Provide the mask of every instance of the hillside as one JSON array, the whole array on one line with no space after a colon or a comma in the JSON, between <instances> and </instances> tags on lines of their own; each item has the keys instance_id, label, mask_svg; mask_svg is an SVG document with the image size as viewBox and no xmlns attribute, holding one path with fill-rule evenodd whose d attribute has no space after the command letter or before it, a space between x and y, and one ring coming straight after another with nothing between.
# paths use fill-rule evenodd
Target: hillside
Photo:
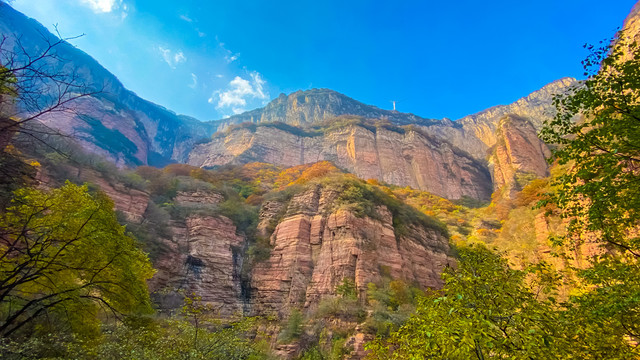
<instances>
[{"instance_id":1,"label":"hillside","mask_svg":"<svg viewBox=\"0 0 640 360\"><path fill-rule=\"evenodd\" d=\"M47 72L72 77L89 93L98 92L94 95L76 100L73 105L77 111L54 112L45 114L37 119L45 124L66 134L73 134L76 139L84 148L108 158L121 166L150 164L161 166L169 162L184 160L192 144L198 139L208 136L214 132L210 126L195 119L178 115L171 111L143 99L125 88L117 78L86 53L67 43L63 42L53 49L53 53L58 59L48 58L38 65ZM25 63L27 54L38 54L58 39L43 26L12 8L4 2L0 2L0 35L6 37L3 47L3 53L16 52L18 63ZM56 90L43 88L44 92ZM18 46L24 47L23 52ZM24 109L27 113L31 109Z\"/></svg>"}]
</instances>

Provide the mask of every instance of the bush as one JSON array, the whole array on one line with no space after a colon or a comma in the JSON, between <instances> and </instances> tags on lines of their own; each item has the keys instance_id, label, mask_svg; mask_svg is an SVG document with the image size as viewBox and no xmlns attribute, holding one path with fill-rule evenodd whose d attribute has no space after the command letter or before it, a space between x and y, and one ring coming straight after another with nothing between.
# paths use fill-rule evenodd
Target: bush
<instances>
[{"instance_id":1,"label":"bush","mask_svg":"<svg viewBox=\"0 0 640 360\"><path fill-rule=\"evenodd\" d=\"M322 299L319 303L314 315L315 319L328 319L333 318L348 321L353 321L360 322L366 319L366 312L359 302L357 298L348 297L330 296Z\"/></svg>"},{"instance_id":2,"label":"bush","mask_svg":"<svg viewBox=\"0 0 640 360\"><path fill-rule=\"evenodd\" d=\"M281 332L278 337L279 341L283 343L289 343L297 339L302 335L303 331L303 321L304 319L300 311L294 308L289 316Z\"/></svg>"},{"instance_id":3,"label":"bush","mask_svg":"<svg viewBox=\"0 0 640 360\"><path fill-rule=\"evenodd\" d=\"M415 306L419 298L425 294L419 288L407 284L400 280L392 280L387 277L377 284L373 283L368 284L367 294L368 302L373 308L372 314L366 321L366 331L373 334L384 337L388 336L393 331L398 330L415 310Z\"/></svg>"}]
</instances>

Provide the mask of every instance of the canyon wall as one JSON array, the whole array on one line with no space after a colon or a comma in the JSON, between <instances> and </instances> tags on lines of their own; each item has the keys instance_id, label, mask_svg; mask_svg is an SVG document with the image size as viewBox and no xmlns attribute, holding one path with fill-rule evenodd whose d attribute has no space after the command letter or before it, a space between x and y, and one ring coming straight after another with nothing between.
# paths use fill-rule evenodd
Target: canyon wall
<instances>
[{"instance_id":1,"label":"canyon wall","mask_svg":"<svg viewBox=\"0 0 640 360\"><path fill-rule=\"evenodd\" d=\"M298 135L278 128L267 126L258 126L255 130L247 128L236 129L223 136L214 138L211 142L195 146L189 157L188 164L205 167L260 161L285 166L291 166L327 160L363 179L377 179L391 184L422 189L450 199L459 199L465 197L488 200L493 189L490 174L485 165L445 142L415 131L398 132L378 127L375 131L361 126L353 125L331 131L318 136L310 136Z\"/></svg>"}]
</instances>

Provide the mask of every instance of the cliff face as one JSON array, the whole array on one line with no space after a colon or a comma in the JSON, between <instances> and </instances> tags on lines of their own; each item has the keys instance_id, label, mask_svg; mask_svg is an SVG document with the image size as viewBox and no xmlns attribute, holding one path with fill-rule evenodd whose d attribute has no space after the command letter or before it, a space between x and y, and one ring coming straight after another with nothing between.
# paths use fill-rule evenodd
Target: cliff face
<instances>
[{"instance_id":1,"label":"cliff face","mask_svg":"<svg viewBox=\"0 0 640 360\"><path fill-rule=\"evenodd\" d=\"M349 126L328 132L318 136L307 136L297 135L274 127L258 126L255 131L245 128L234 130L223 137L219 137L208 143L196 146L189 156L189 164L204 167L210 167L232 163L241 163L257 161L286 166L292 166L326 160L364 179L374 178L400 186L409 186L429 191L437 195L453 199L459 199L466 196L478 199L488 199L492 191L490 175L484 165L445 142L414 131L407 131L403 134L382 128L378 128L374 131L360 126Z\"/></svg>"},{"instance_id":2,"label":"cliff face","mask_svg":"<svg viewBox=\"0 0 640 360\"><path fill-rule=\"evenodd\" d=\"M71 172L75 173L79 183L88 183L98 188L108 196L114 203L114 209L122 214L126 221L138 224L144 222L144 215L147 209L150 198L149 194L143 191L131 188L117 181L109 180L103 175L94 170L69 166L65 166L71 174ZM40 187L48 188L61 186L63 182L58 179L54 179L46 169L40 168L37 174L36 179Z\"/></svg>"},{"instance_id":3,"label":"cliff face","mask_svg":"<svg viewBox=\"0 0 640 360\"><path fill-rule=\"evenodd\" d=\"M335 294L336 286L346 278L354 281L359 298L365 302L367 283L379 281L383 275L417 284L423 288L439 288L442 284L439 276L444 266L455 262L450 256L448 240L436 230L423 227L412 227L401 236L397 236L393 227L393 217L384 205L377 208L377 218L359 217L347 210L333 210L333 204L338 194L334 191L318 185L294 197L287 206L287 213L279 222L271 238L272 250L267 260L254 265L251 280L251 297L252 311L256 313L286 315L294 308L314 308L323 297ZM266 215L261 222L267 222L273 220Z\"/></svg>"},{"instance_id":4,"label":"cliff face","mask_svg":"<svg viewBox=\"0 0 640 360\"><path fill-rule=\"evenodd\" d=\"M624 36L637 41L640 36L640 1L634 5L634 6L625 20L622 29Z\"/></svg>"},{"instance_id":5,"label":"cliff face","mask_svg":"<svg viewBox=\"0 0 640 360\"><path fill-rule=\"evenodd\" d=\"M236 233L236 228L229 218L221 216L190 215L184 220L171 222L170 226L171 238L159 240L165 251L154 263L157 273L149 282L150 290L155 292L154 297L164 308L173 309L182 306L183 296L175 291L181 290L186 294L200 296L203 302L211 306L213 310L224 316L241 315L246 307L241 285L242 254L244 245L244 238Z\"/></svg>"},{"instance_id":6,"label":"cliff face","mask_svg":"<svg viewBox=\"0 0 640 360\"><path fill-rule=\"evenodd\" d=\"M538 137L534 125L524 118L512 115L507 115L500 121L496 133L497 141L489 158L493 171L494 186L496 190L501 190L502 197L511 198L530 180L549 176L549 171L546 159L551 155L549 148Z\"/></svg>"},{"instance_id":7,"label":"cliff face","mask_svg":"<svg viewBox=\"0 0 640 360\"><path fill-rule=\"evenodd\" d=\"M485 159L489 151L499 140L498 132L501 120L506 116L516 116L527 120L536 132L540 130L544 122L553 118L556 112L552 102L554 94L561 94L569 88L578 85L578 81L572 78L564 78L553 82L511 104L496 106L475 114L464 117L454 122L446 121L425 127L425 130L448 141L455 146L465 151L477 159Z\"/></svg>"},{"instance_id":8,"label":"cliff face","mask_svg":"<svg viewBox=\"0 0 640 360\"><path fill-rule=\"evenodd\" d=\"M547 174L548 149L537 139L537 134L544 122L555 116L552 97L579 83L574 78L563 78L509 105L497 106L454 122L449 120L435 121L416 118L412 115L385 111L365 105L329 90L312 90L279 97L264 108L235 116L218 127L223 129L227 124L241 122L280 122L299 126L299 132L276 126L241 127L222 132L210 142L195 146L189 155L188 163L196 166L209 167L232 163L237 164L258 161L290 166L327 160L365 179L373 178L400 186L411 186L451 199L459 199L466 196L487 201L492 192L507 187L506 196L513 195L519 186L515 184L516 173L543 176ZM394 131L389 128L353 125L320 133L305 133L303 129L308 128L343 114L360 114L365 117L386 119L397 126L414 121L414 129Z\"/></svg>"}]
</instances>

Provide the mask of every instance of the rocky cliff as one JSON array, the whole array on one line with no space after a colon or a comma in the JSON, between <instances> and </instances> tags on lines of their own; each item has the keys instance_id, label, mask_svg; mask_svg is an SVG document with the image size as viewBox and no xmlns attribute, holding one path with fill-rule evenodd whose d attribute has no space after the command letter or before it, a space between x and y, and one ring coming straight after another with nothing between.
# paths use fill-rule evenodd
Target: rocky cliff
<instances>
[{"instance_id":1,"label":"rocky cliff","mask_svg":"<svg viewBox=\"0 0 640 360\"><path fill-rule=\"evenodd\" d=\"M552 103L553 96L562 93L571 87L580 83L574 78L564 78L553 82L511 104L496 106L472 115L467 116L455 121L445 121L427 126L426 130L433 134L446 140L478 159L485 159L488 154L488 150L498 142L499 135L498 130L501 120L506 116L513 115L527 120L533 127L534 132L539 131L546 120L552 119L555 114L555 108Z\"/></svg>"},{"instance_id":2,"label":"rocky cliff","mask_svg":"<svg viewBox=\"0 0 640 360\"><path fill-rule=\"evenodd\" d=\"M545 159L550 153L537 138L537 133L545 121L554 117L553 96L579 83L575 79L565 78L554 82L510 105L498 106L456 121L445 120L437 121L422 119L409 114L384 111L358 102L329 90L311 90L280 97L263 108L235 116L220 124L220 131L210 142L195 146L189 155L188 162L196 166L211 167L225 164L258 161L290 166L328 160L364 179L373 178L397 185L414 187L451 199L466 197L486 200L492 192L503 188L518 189L515 172L544 177L548 171ZM331 126L341 121L337 115L358 114L371 119L352 126ZM365 126L376 122L371 117L390 123L395 127ZM227 125L239 122L259 123L263 126L238 126L227 129ZM396 127L411 122L411 127ZM513 190L507 190L506 196L513 195ZM281 123L294 126L276 126ZM318 132L317 128L330 129Z\"/></svg>"},{"instance_id":3,"label":"rocky cliff","mask_svg":"<svg viewBox=\"0 0 640 360\"><path fill-rule=\"evenodd\" d=\"M526 119L515 115L507 115L501 119L496 132L497 141L491 150L489 157L490 164L493 170L494 188L501 191L503 197L511 198L529 182L534 179L549 176L548 164L546 160L552 155L549 149L538 137L533 124Z\"/></svg>"},{"instance_id":4,"label":"rocky cliff","mask_svg":"<svg viewBox=\"0 0 640 360\"><path fill-rule=\"evenodd\" d=\"M210 306L212 310L225 317L241 315L245 312L247 301L242 289L241 274L245 241L244 237L236 233L236 228L232 221L222 216L211 216L192 214L183 220L171 221L169 227L170 237L157 240L163 248L163 252L154 263L157 273L149 282L150 290L154 292L154 297L163 309L170 310L178 308L182 305L184 295L201 297L202 302Z\"/></svg>"},{"instance_id":5,"label":"rocky cliff","mask_svg":"<svg viewBox=\"0 0 640 360\"><path fill-rule=\"evenodd\" d=\"M180 306L181 296L177 290L195 294L221 314L227 316L242 314L287 316L292 308L313 310L324 297L336 295L336 286L346 278L353 280L362 301L366 301L367 283L380 281L383 274L423 288L438 288L441 284L440 273L444 266L455 262L451 256L448 241L439 229L422 226L412 226L400 235L394 229L393 215L383 204L377 208L376 218L358 216L349 210L336 208L337 191L315 184L286 203L270 202L263 204L259 229L275 223L275 230L270 237L270 252L267 257L248 264L247 239L237 231L232 221L223 216L201 215L194 213L181 220L172 220L170 224L171 237L159 240L164 250L153 265L159 270L149 284L161 306L168 309Z\"/></svg>"},{"instance_id":6,"label":"rocky cliff","mask_svg":"<svg viewBox=\"0 0 640 360\"><path fill-rule=\"evenodd\" d=\"M258 161L285 166L292 166L326 160L364 179L377 179L400 186L408 186L429 191L435 194L452 199L467 197L488 200L492 191L491 178L485 165L446 142L417 131L401 129L390 130L382 127L373 128L355 125L350 125L319 134L308 135L289 132L288 130L270 126L242 127L215 138L209 143L197 145L189 156L188 164L204 167L212 167L220 165Z\"/></svg>"},{"instance_id":7,"label":"rocky cliff","mask_svg":"<svg viewBox=\"0 0 640 360\"><path fill-rule=\"evenodd\" d=\"M439 288L442 284L439 276L444 266L455 263L451 257L447 238L437 229L421 226L413 226L401 234L394 230L394 219L388 208L382 205L377 207L375 217L359 216L348 210L336 209L334 204L338 195L336 191L321 185L316 185L294 197L287 206L286 214L279 222L271 238L272 250L267 260L256 264L253 269L251 281L251 297L252 309L255 313L286 315L294 308L314 308L322 298L336 294L336 287L345 279L353 280L359 298L365 303L367 284L379 281L384 275L418 285L422 288ZM262 221L272 221L268 216Z\"/></svg>"},{"instance_id":8,"label":"rocky cliff","mask_svg":"<svg viewBox=\"0 0 640 360\"><path fill-rule=\"evenodd\" d=\"M458 199L466 196L478 199L488 199L490 192L503 186L504 179L491 180L486 174L494 172L485 165L498 141L500 120L509 114L524 118L534 127L525 129L531 132L538 130L545 119L553 115L551 96L576 83L574 79L561 79L509 105L495 107L456 121L426 119L415 115L380 109L360 102L328 89L313 89L280 96L264 107L215 122L202 122L176 114L140 98L124 88L118 79L85 53L65 42L55 48L58 56L72 61L50 63L53 70L74 73L89 90L101 90L75 102L73 112L56 112L42 116L39 120L53 128L72 135L84 148L107 157L121 166L142 164L161 165L171 161L184 161L201 166L210 166L259 160L288 166L324 160L330 160L363 178L374 178L394 184L419 188L453 199ZM234 131L205 145L193 147L207 138L216 130L226 130L229 125L248 122L264 124L283 123L298 127L303 131L319 124L330 124L337 117L348 114L390 123L396 126L411 125L420 130L398 135L386 130L370 131L362 127L351 127L317 136L302 136L260 127L256 132ZM39 24L2 3L0 9L0 32L9 39L3 46L17 47L15 33L20 33L20 40L27 51L36 52L47 41L55 41L55 37ZM522 164L531 156L526 156L514 162ZM508 154L513 161L521 152Z\"/></svg>"}]
</instances>

